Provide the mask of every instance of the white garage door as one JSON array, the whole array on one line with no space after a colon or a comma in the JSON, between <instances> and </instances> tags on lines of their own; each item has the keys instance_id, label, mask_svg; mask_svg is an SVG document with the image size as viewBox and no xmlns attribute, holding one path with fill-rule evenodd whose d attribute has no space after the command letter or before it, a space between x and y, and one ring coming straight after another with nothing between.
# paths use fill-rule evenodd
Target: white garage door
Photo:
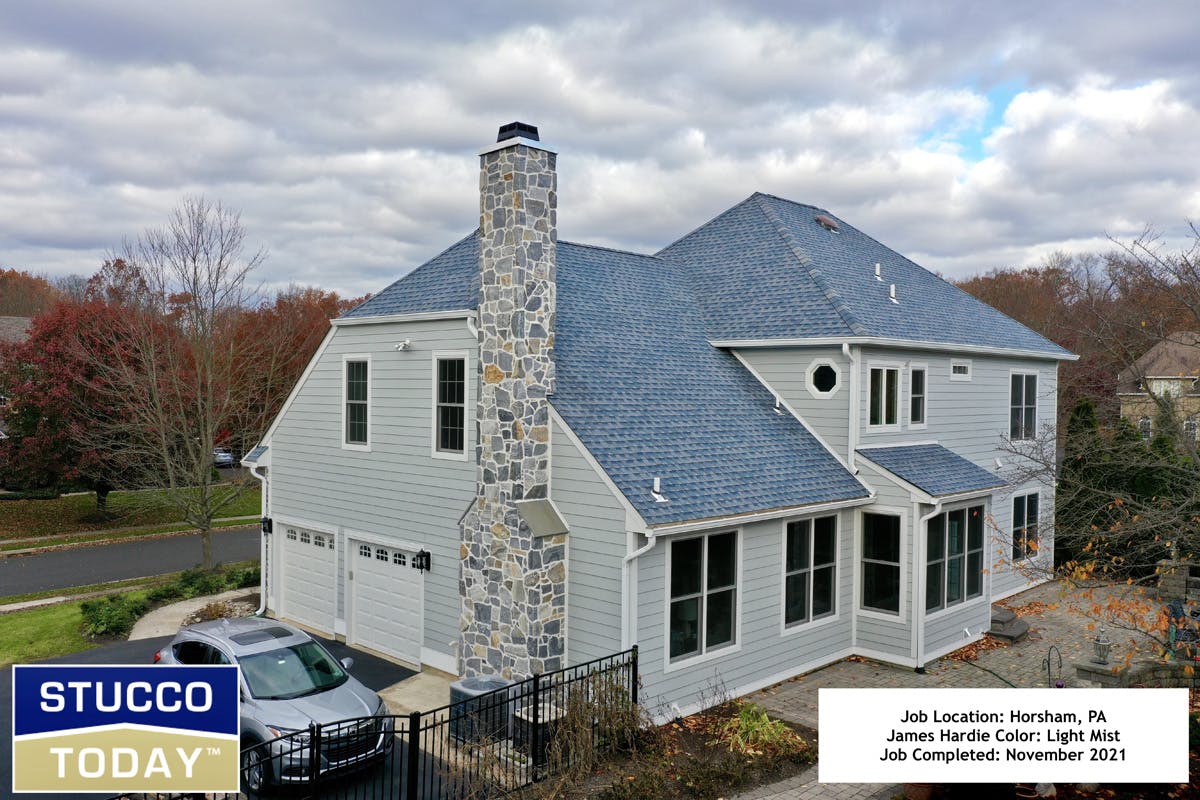
<instances>
[{"instance_id":1,"label":"white garage door","mask_svg":"<svg viewBox=\"0 0 1200 800\"><path fill-rule=\"evenodd\" d=\"M282 550L281 616L302 623L322 632L332 632L334 627L336 590L336 556L333 535L285 525Z\"/></svg>"},{"instance_id":2,"label":"white garage door","mask_svg":"<svg viewBox=\"0 0 1200 800\"><path fill-rule=\"evenodd\" d=\"M414 552L363 542L351 542L351 578L350 583L351 605L350 642L419 665L422 629L423 571L413 564Z\"/></svg>"}]
</instances>

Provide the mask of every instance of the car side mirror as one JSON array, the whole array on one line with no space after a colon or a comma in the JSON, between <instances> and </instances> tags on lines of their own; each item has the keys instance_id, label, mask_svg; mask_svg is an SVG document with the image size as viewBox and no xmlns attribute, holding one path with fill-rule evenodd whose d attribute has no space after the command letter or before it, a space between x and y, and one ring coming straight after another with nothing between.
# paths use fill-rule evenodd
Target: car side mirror
<instances>
[{"instance_id":1,"label":"car side mirror","mask_svg":"<svg viewBox=\"0 0 1200 800\"><path fill-rule=\"evenodd\" d=\"M348 670L352 669L355 663L353 657L346 657L342 658L340 662L345 669Z\"/></svg>"}]
</instances>

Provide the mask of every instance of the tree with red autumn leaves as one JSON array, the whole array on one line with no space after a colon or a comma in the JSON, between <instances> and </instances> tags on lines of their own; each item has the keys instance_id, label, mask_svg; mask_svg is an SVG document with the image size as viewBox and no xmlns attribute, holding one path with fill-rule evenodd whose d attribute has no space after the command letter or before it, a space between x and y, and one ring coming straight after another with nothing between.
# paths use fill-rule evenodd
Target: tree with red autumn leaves
<instances>
[{"instance_id":1,"label":"tree with red autumn leaves","mask_svg":"<svg viewBox=\"0 0 1200 800\"><path fill-rule=\"evenodd\" d=\"M107 416L117 412L90 389L95 375L82 356L79 340L101 336L119 320L121 308L98 300L82 302L59 302L46 312L34 318L27 341L0 345L0 386L10 399L4 415L9 437L0 441L0 479L4 484L21 489L59 486L67 484L91 487L97 492L98 509L103 511L109 489L122 484L120 465L99 451L81 445L78 426L84 423L78 409L88 407L95 416Z\"/></svg>"}]
</instances>

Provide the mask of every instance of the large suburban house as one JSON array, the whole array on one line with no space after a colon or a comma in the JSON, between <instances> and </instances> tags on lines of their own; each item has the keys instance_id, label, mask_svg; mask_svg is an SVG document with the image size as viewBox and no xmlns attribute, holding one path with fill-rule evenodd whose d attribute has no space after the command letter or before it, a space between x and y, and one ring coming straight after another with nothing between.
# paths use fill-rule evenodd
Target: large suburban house
<instances>
[{"instance_id":1,"label":"large suburban house","mask_svg":"<svg viewBox=\"0 0 1200 800\"><path fill-rule=\"evenodd\" d=\"M645 694L660 718L700 708L722 689L735 696L854 654L917 668L982 636L991 623L991 603L1031 586L1029 563L1052 563L1052 486L1008 483L1012 457L999 450L1006 440L1023 440L1055 425L1057 364L1073 355L959 290L823 209L757 193L652 255L558 241L556 155L530 127L514 123L481 153L479 228L336 321L263 441L245 461L264 482L266 597L273 613L406 662L466 676L487 673L518 677L590 661L637 644Z\"/></svg>"},{"instance_id":2,"label":"large suburban house","mask_svg":"<svg viewBox=\"0 0 1200 800\"><path fill-rule=\"evenodd\" d=\"M1200 333L1187 331L1175 333L1157 343L1119 374L1117 390L1121 416L1135 425L1146 440L1152 438L1156 424L1161 424L1167 415L1179 425L1185 438L1195 442L1198 437L1198 421L1200 417Z\"/></svg>"}]
</instances>

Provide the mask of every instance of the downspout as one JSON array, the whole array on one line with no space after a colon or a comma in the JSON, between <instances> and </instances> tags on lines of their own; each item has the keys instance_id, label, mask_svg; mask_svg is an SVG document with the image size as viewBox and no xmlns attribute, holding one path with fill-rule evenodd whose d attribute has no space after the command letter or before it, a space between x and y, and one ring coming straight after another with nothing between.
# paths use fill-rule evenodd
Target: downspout
<instances>
[{"instance_id":1,"label":"downspout","mask_svg":"<svg viewBox=\"0 0 1200 800\"><path fill-rule=\"evenodd\" d=\"M265 529L261 531L260 544L260 604L253 616L263 616L266 610L268 599L267 581L268 573L268 554L267 539L270 534ZM267 476L258 471L258 465L250 467L250 473L261 482L261 515L263 520L268 519L269 503L268 481Z\"/></svg>"},{"instance_id":2,"label":"downspout","mask_svg":"<svg viewBox=\"0 0 1200 800\"><path fill-rule=\"evenodd\" d=\"M924 563L925 549L925 537L923 533L928 522L934 517L941 513L943 500L936 498L932 511L917 520L914 535L914 560L913 569L915 577L916 593L913 618L916 626L916 658L917 666L915 670L918 674L924 674L925 616L923 599L925 595L926 572ZM914 510L918 503L914 502Z\"/></svg>"},{"instance_id":3,"label":"downspout","mask_svg":"<svg viewBox=\"0 0 1200 800\"><path fill-rule=\"evenodd\" d=\"M639 549L628 552L622 563L622 594L623 604L621 624L621 643L622 650L627 650L632 646L631 635L630 614L636 607L636 603L632 602L630 596L631 585L630 578L630 572L633 561L650 551L656 544L657 539L652 530L646 530L647 544ZM630 530L629 535L631 544L636 533Z\"/></svg>"},{"instance_id":4,"label":"downspout","mask_svg":"<svg viewBox=\"0 0 1200 800\"><path fill-rule=\"evenodd\" d=\"M843 356L849 361L849 400L847 462L852 473L857 474L856 459L856 450L858 439L858 432L860 408L859 401L859 382L858 357L853 347L849 343L843 342L842 347Z\"/></svg>"}]
</instances>

